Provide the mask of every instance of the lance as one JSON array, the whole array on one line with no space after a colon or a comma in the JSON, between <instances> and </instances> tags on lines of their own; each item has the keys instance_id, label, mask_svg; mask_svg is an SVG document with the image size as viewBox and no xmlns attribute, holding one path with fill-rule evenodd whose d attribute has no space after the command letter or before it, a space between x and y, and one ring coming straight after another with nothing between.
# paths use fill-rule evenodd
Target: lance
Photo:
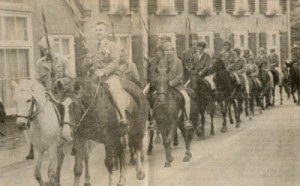
<instances>
[{"instance_id":1,"label":"lance","mask_svg":"<svg viewBox=\"0 0 300 186\"><path fill-rule=\"evenodd\" d=\"M187 18L188 22L189 36L189 46L191 49L192 45L192 40L193 40L192 36L191 27L190 18L189 17Z\"/></svg>"},{"instance_id":2,"label":"lance","mask_svg":"<svg viewBox=\"0 0 300 186\"><path fill-rule=\"evenodd\" d=\"M111 20L112 34L113 39L115 42L115 38L114 27L113 21Z\"/></svg>"},{"instance_id":3,"label":"lance","mask_svg":"<svg viewBox=\"0 0 300 186\"><path fill-rule=\"evenodd\" d=\"M43 7L42 9L42 13L43 23L45 34L46 41L48 50L48 56L47 56L51 63L51 72L52 78L54 74L53 63L53 59L51 54L51 50L49 40L48 33L47 29L45 16L44 14Z\"/></svg>"}]
</instances>

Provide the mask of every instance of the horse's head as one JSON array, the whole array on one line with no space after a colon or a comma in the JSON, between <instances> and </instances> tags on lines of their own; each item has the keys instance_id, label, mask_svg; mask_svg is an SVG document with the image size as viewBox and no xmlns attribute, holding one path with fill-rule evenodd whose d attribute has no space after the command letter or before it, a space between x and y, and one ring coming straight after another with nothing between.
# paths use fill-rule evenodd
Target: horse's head
<instances>
[{"instance_id":1,"label":"horse's head","mask_svg":"<svg viewBox=\"0 0 300 186\"><path fill-rule=\"evenodd\" d=\"M220 55L217 55L213 57L211 61L212 63L212 67L211 65L210 71L217 72L226 70L225 64Z\"/></svg>"},{"instance_id":2,"label":"horse's head","mask_svg":"<svg viewBox=\"0 0 300 186\"><path fill-rule=\"evenodd\" d=\"M37 109L37 104L36 99L33 95L33 86L32 81L27 80L23 80L20 84L15 83L17 82L12 81L12 85L14 89L13 99L14 99L16 106L17 110L16 117L17 117L16 122L17 126L21 129L25 129L27 128L27 124L33 119L34 115L34 113Z\"/></svg>"},{"instance_id":3,"label":"horse's head","mask_svg":"<svg viewBox=\"0 0 300 186\"><path fill-rule=\"evenodd\" d=\"M194 90L196 90L200 87L198 85L200 84L198 83L200 78L199 74L195 73L194 73L190 75L189 82L189 87L193 89Z\"/></svg>"},{"instance_id":4,"label":"horse's head","mask_svg":"<svg viewBox=\"0 0 300 186\"><path fill-rule=\"evenodd\" d=\"M6 113L3 102L0 98L0 122L4 123L6 119Z\"/></svg>"},{"instance_id":5,"label":"horse's head","mask_svg":"<svg viewBox=\"0 0 300 186\"><path fill-rule=\"evenodd\" d=\"M166 103L167 91L168 93L169 86L168 69L167 70L166 66L163 65L157 68L157 74L155 84L156 87L155 88L157 91L158 95L158 99L159 103L164 104Z\"/></svg>"}]
</instances>

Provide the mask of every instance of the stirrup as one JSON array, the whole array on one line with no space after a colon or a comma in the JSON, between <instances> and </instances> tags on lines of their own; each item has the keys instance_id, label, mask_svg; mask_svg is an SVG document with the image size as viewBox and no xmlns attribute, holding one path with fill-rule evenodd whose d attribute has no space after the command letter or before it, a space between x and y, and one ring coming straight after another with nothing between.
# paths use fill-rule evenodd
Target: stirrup
<instances>
[{"instance_id":1,"label":"stirrup","mask_svg":"<svg viewBox=\"0 0 300 186\"><path fill-rule=\"evenodd\" d=\"M189 120L185 120L184 123L184 128L187 129L193 129L193 125L191 121Z\"/></svg>"}]
</instances>

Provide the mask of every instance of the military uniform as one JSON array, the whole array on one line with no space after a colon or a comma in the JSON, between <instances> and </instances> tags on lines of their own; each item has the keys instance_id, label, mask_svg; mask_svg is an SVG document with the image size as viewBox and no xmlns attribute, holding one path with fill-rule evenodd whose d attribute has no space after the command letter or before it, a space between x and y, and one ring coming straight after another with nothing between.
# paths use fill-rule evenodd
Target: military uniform
<instances>
[{"instance_id":1,"label":"military uniform","mask_svg":"<svg viewBox=\"0 0 300 186\"><path fill-rule=\"evenodd\" d=\"M260 70L263 70L267 72L270 78L270 85L273 89L274 85L273 76L270 71L271 67L270 69L270 62L268 56L264 54L265 55L258 55L256 59L256 64Z\"/></svg>"},{"instance_id":2,"label":"military uniform","mask_svg":"<svg viewBox=\"0 0 300 186\"><path fill-rule=\"evenodd\" d=\"M220 54L220 57L223 62L224 62L225 66L226 67L227 67L232 64L234 63L235 57L234 53L230 50L231 51L225 51Z\"/></svg>"},{"instance_id":3,"label":"military uniform","mask_svg":"<svg viewBox=\"0 0 300 186\"><path fill-rule=\"evenodd\" d=\"M56 86L57 85L55 83L59 80L63 84L68 84L71 80L71 78L75 78L70 74L69 66L70 68L68 58L54 53L52 65L50 60L47 60L47 58L43 57L37 60L35 70L35 77L38 81L44 85L47 91L53 90ZM51 73L51 68L53 68L54 72L53 71L54 75L52 78Z\"/></svg>"},{"instance_id":4,"label":"military uniform","mask_svg":"<svg viewBox=\"0 0 300 186\"><path fill-rule=\"evenodd\" d=\"M246 66L246 74L252 78L260 87L261 85L261 83L259 79L258 80L258 75L259 71L257 65L254 63L248 63Z\"/></svg>"}]
</instances>

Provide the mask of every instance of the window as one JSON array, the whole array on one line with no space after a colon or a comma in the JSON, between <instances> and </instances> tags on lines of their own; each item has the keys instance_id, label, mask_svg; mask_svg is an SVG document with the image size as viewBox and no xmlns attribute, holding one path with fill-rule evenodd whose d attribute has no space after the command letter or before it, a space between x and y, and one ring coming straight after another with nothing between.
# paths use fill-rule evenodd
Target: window
<instances>
[{"instance_id":1,"label":"window","mask_svg":"<svg viewBox=\"0 0 300 186\"><path fill-rule=\"evenodd\" d=\"M281 14L280 4L279 0L267 0L267 10L266 15L276 15Z\"/></svg>"},{"instance_id":2,"label":"window","mask_svg":"<svg viewBox=\"0 0 300 186\"><path fill-rule=\"evenodd\" d=\"M5 106L9 115L14 113L14 103L12 99L12 91L11 80L18 81L22 79L28 79L32 77L33 67L33 57L31 31L31 17L30 13L23 13L16 11L5 11L0 11L0 99L2 99Z\"/></svg>"},{"instance_id":3,"label":"window","mask_svg":"<svg viewBox=\"0 0 300 186\"><path fill-rule=\"evenodd\" d=\"M110 2L110 12L108 13L113 14L130 14L130 5L129 1L131 0L109 0Z\"/></svg>"},{"instance_id":4,"label":"window","mask_svg":"<svg viewBox=\"0 0 300 186\"><path fill-rule=\"evenodd\" d=\"M267 32L267 49L266 47L268 54L270 53L270 49L275 49L275 54L276 52L279 56L280 54L280 39L279 35L280 37L279 31L271 31Z\"/></svg>"},{"instance_id":5,"label":"window","mask_svg":"<svg viewBox=\"0 0 300 186\"><path fill-rule=\"evenodd\" d=\"M198 10L197 15L212 15L214 11L214 1L210 0L198 0Z\"/></svg>"},{"instance_id":6,"label":"window","mask_svg":"<svg viewBox=\"0 0 300 186\"><path fill-rule=\"evenodd\" d=\"M233 15L248 15L249 13L249 11L248 0L235 0L235 3Z\"/></svg>"},{"instance_id":7,"label":"window","mask_svg":"<svg viewBox=\"0 0 300 186\"><path fill-rule=\"evenodd\" d=\"M208 54L212 55L214 51L214 41L213 32L200 32L196 35L198 35L198 41L196 42L202 41L206 42L206 47L205 52L210 53Z\"/></svg>"},{"instance_id":8,"label":"window","mask_svg":"<svg viewBox=\"0 0 300 186\"><path fill-rule=\"evenodd\" d=\"M235 47L240 48L242 50L247 49L249 48L248 41L248 33L245 31L241 31L239 32L233 32L234 46Z\"/></svg>"},{"instance_id":9,"label":"window","mask_svg":"<svg viewBox=\"0 0 300 186\"><path fill-rule=\"evenodd\" d=\"M158 9L156 13L158 14L171 15L175 15L177 14L175 6L175 0L157 0Z\"/></svg>"},{"instance_id":10,"label":"window","mask_svg":"<svg viewBox=\"0 0 300 186\"><path fill-rule=\"evenodd\" d=\"M76 73L75 60L75 54L74 43L74 39L72 35L52 35L53 38L55 42L53 49L55 53L65 56L69 59L69 68L70 72L69 72L72 77L75 77Z\"/></svg>"}]
</instances>

